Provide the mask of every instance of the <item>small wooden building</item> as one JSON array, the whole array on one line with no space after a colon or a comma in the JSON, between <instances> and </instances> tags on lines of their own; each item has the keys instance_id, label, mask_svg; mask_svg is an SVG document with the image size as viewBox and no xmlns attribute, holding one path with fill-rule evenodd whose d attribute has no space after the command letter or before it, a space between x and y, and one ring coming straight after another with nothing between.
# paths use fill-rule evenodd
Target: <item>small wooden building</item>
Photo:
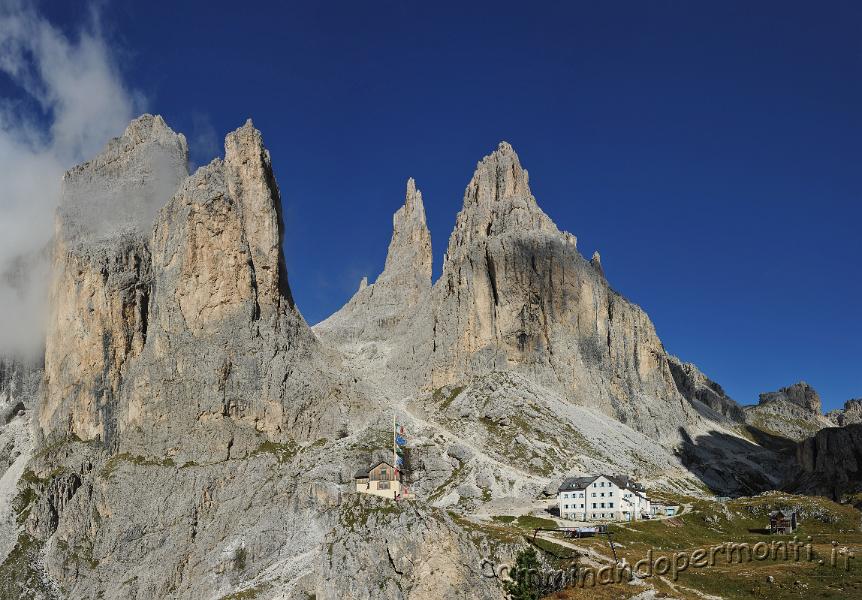
<instances>
[{"instance_id":1,"label":"small wooden building","mask_svg":"<svg viewBox=\"0 0 862 600\"><path fill-rule=\"evenodd\" d=\"M357 472L355 476L356 491L393 499L402 495L402 491L401 472L388 462L382 461L373 466L369 469Z\"/></svg>"},{"instance_id":2,"label":"small wooden building","mask_svg":"<svg viewBox=\"0 0 862 600\"><path fill-rule=\"evenodd\" d=\"M791 534L797 529L798 519L796 511L786 511L778 510L770 513L770 524L769 528L771 534Z\"/></svg>"}]
</instances>

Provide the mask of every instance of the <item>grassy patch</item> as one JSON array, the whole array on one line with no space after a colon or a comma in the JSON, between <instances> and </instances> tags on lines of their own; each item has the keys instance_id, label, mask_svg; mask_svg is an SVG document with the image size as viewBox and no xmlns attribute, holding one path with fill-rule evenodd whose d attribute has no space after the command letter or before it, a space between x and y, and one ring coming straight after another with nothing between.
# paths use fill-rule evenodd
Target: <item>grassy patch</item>
<instances>
[{"instance_id":1,"label":"grassy patch","mask_svg":"<svg viewBox=\"0 0 862 600\"><path fill-rule=\"evenodd\" d=\"M278 463L282 464L291 461L299 452L301 448L292 440L282 444L277 443L267 440L260 444L258 448L252 452L252 455L272 454L276 459Z\"/></svg>"},{"instance_id":2,"label":"grassy patch","mask_svg":"<svg viewBox=\"0 0 862 600\"><path fill-rule=\"evenodd\" d=\"M115 472L123 463L132 464L140 466L150 466L173 467L177 466L171 458L166 457L161 460L123 453L112 456L100 470L100 475L106 479L110 479Z\"/></svg>"},{"instance_id":3,"label":"grassy patch","mask_svg":"<svg viewBox=\"0 0 862 600\"><path fill-rule=\"evenodd\" d=\"M730 543L772 549L772 542L790 542L794 536L776 536L766 533L769 512L781 508L799 509L802 518L796 535L804 543L810 535L815 560L807 561L804 550L800 551L801 561L794 560L792 551L786 561L780 553L759 561L747 550L740 552L729 562L726 550L717 553L714 565L688 569L681 573L676 583L649 576L644 582L675 598L702 600L704 593L730 600L757 598L783 600L817 598L862 598L862 565L849 561L849 570L844 570L841 557L836 568L829 565L832 539L862 557L862 535L859 511L850 506L840 505L823 498L773 493L756 497L742 498L722 503L663 494L672 503L693 505L690 511L671 519L610 525L618 556L632 565L652 553L653 561L662 555L672 560L674 553L691 553L699 549L707 550ZM617 584L579 590L566 590L549 598L619 598L627 590ZM607 537L600 537L569 541L611 558ZM827 562L822 566L816 562L821 557Z\"/></svg>"},{"instance_id":4,"label":"grassy patch","mask_svg":"<svg viewBox=\"0 0 862 600\"><path fill-rule=\"evenodd\" d=\"M56 598L53 593L46 585L42 575L34 565L38 564L39 554L42 548L42 544L25 533L21 533L15 546L7 558L0 566L0 598L21 598L40 597L50 599Z\"/></svg>"},{"instance_id":5,"label":"grassy patch","mask_svg":"<svg viewBox=\"0 0 862 600\"><path fill-rule=\"evenodd\" d=\"M460 482L462 475L466 469L464 463L459 460L458 465L444 483L443 483L434 490L429 497L429 503L432 503L443 496L451 486Z\"/></svg>"},{"instance_id":6,"label":"grassy patch","mask_svg":"<svg viewBox=\"0 0 862 600\"><path fill-rule=\"evenodd\" d=\"M411 501L403 500L396 502L364 494L355 494L346 502L342 505L339 515L339 522L343 527L352 531L368 527L368 521L372 516L377 518L398 515L403 509L403 504Z\"/></svg>"},{"instance_id":7,"label":"grassy patch","mask_svg":"<svg viewBox=\"0 0 862 600\"><path fill-rule=\"evenodd\" d=\"M532 530L539 528L554 528L558 527L557 523L552 520L530 515L522 515L515 520L515 524L519 527Z\"/></svg>"},{"instance_id":8,"label":"grassy patch","mask_svg":"<svg viewBox=\"0 0 862 600\"><path fill-rule=\"evenodd\" d=\"M435 389L432 395L432 399L439 404L441 411L445 411L459 394L465 389L464 386L457 386L449 388L450 387L439 388Z\"/></svg>"},{"instance_id":9,"label":"grassy patch","mask_svg":"<svg viewBox=\"0 0 862 600\"><path fill-rule=\"evenodd\" d=\"M218 600L252 600L259 597L269 587L265 585L259 585L237 592L224 596Z\"/></svg>"}]
</instances>

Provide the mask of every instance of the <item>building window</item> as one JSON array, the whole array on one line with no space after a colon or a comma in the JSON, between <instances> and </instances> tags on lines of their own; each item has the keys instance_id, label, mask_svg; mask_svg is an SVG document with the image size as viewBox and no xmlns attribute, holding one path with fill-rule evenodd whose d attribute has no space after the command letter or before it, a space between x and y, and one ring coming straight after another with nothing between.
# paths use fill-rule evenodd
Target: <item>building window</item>
<instances>
[{"instance_id":1,"label":"building window","mask_svg":"<svg viewBox=\"0 0 862 600\"><path fill-rule=\"evenodd\" d=\"M610 502L609 504L609 508L614 508L614 506L613 502Z\"/></svg>"},{"instance_id":2,"label":"building window","mask_svg":"<svg viewBox=\"0 0 862 600\"><path fill-rule=\"evenodd\" d=\"M596 492L594 492L592 493L592 497L596 498L594 497L596 497Z\"/></svg>"},{"instance_id":3,"label":"building window","mask_svg":"<svg viewBox=\"0 0 862 600\"><path fill-rule=\"evenodd\" d=\"M379 481L378 484L378 489L381 490L388 490L389 488L389 481Z\"/></svg>"},{"instance_id":4,"label":"building window","mask_svg":"<svg viewBox=\"0 0 862 600\"><path fill-rule=\"evenodd\" d=\"M613 492L612 491L608 493L608 496L613 496Z\"/></svg>"},{"instance_id":5,"label":"building window","mask_svg":"<svg viewBox=\"0 0 862 600\"><path fill-rule=\"evenodd\" d=\"M596 503L592 503L592 508L595 509L597 508L597 504Z\"/></svg>"}]
</instances>

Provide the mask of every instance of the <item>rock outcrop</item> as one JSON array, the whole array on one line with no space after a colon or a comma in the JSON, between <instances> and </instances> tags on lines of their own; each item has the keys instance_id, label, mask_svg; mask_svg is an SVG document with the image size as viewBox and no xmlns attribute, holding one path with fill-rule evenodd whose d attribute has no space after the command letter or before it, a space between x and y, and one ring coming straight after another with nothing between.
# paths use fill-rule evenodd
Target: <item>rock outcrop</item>
<instances>
[{"instance_id":1,"label":"rock outcrop","mask_svg":"<svg viewBox=\"0 0 862 600\"><path fill-rule=\"evenodd\" d=\"M455 600L468 596L474 599L502 600L502 591L493 579L483 576L481 569L483 559L491 560L492 550L486 539L457 524L446 512L408 501L394 507L379 498L355 496L340 508L338 524L326 537L320 563L321 583L317 591L318 597L346 597L358 600L410 598L416 600ZM368 585L369 581L381 582L380 587L374 588Z\"/></svg>"},{"instance_id":2,"label":"rock outcrop","mask_svg":"<svg viewBox=\"0 0 862 600\"><path fill-rule=\"evenodd\" d=\"M805 382L800 382L773 392L761 393L758 405L745 407L746 419L750 425L765 432L782 436L797 442L804 440L824 427L834 425L831 421L822 415L822 406L820 398L816 391Z\"/></svg>"},{"instance_id":3,"label":"rock outcrop","mask_svg":"<svg viewBox=\"0 0 862 600\"><path fill-rule=\"evenodd\" d=\"M1 357L0 362L0 564L4 561L15 544L17 525L13 511L13 504L17 484L30 458L32 447L32 438L30 434L30 418L35 410L43 374L41 359L14 357Z\"/></svg>"},{"instance_id":4,"label":"rock outcrop","mask_svg":"<svg viewBox=\"0 0 862 600\"><path fill-rule=\"evenodd\" d=\"M668 356L668 363L678 390L690 402L699 402L720 415L735 422L745 423L745 413L742 407L726 394L722 387L699 371L695 365L683 362L675 356Z\"/></svg>"},{"instance_id":5,"label":"rock outcrop","mask_svg":"<svg viewBox=\"0 0 862 600\"><path fill-rule=\"evenodd\" d=\"M826 414L826 418L833 422L836 426L842 426L862 423L862 398L847 400L842 409L833 410Z\"/></svg>"},{"instance_id":6,"label":"rock outcrop","mask_svg":"<svg viewBox=\"0 0 862 600\"><path fill-rule=\"evenodd\" d=\"M108 445L115 444L116 417L120 387L126 362L142 353L147 334L152 276L149 240L153 218L187 175L187 145L184 137L171 131L160 117L145 115L134 121L120 138L112 140L102 155L69 171L64 177L55 235L49 317L45 353L45 395L39 407L38 432L45 437L64 437L70 435L86 440L97 439Z\"/></svg>"},{"instance_id":7,"label":"rock outcrop","mask_svg":"<svg viewBox=\"0 0 862 600\"><path fill-rule=\"evenodd\" d=\"M768 392L760 394L759 399L759 405L780 404L791 404L799 407L808 414L820 415L822 412L822 404L818 393L811 386L804 382L799 382L781 389L776 392Z\"/></svg>"}]
</instances>

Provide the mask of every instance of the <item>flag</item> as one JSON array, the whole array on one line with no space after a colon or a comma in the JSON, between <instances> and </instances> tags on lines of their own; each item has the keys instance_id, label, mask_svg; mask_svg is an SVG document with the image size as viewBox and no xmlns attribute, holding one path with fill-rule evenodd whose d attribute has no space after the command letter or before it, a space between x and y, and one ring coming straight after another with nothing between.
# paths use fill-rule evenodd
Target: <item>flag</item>
<instances>
[{"instance_id":1,"label":"flag","mask_svg":"<svg viewBox=\"0 0 862 600\"><path fill-rule=\"evenodd\" d=\"M396 446L395 449L395 453L399 456L403 456L404 450L404 449L399 446Z\"/></svg>"},{"instance_id":2,"label":"flag","mask_svg":"<svg viewBox=\"0 0 862 600\"><path fill-rule=\"evenodd\" d=\"M402 457L398 456L396 456L396 467L402 467L404 463L404 461Z\"/></svg>"},{"instance_id":3,"label":"flag","mask_svg":"<svg viewBox=\"0 0 862 600\"><path fill-rule=\"evenodd\" d=\"M400 435L396 435L395 440L395 441L398 446L402 446L406 445L406 440L402 437Z\"/></svg>"},{"instance_id":4,"label":"flag","mask_svg":"<svg viewBox=\"0 0 862 600\"><path fill-rule=\"evenodd\" d=\"M403 424L400 424L396 422L395 425L395 429L397 434L404 435L405 433L405 428Z\"/></svg>"}]
</instances>

